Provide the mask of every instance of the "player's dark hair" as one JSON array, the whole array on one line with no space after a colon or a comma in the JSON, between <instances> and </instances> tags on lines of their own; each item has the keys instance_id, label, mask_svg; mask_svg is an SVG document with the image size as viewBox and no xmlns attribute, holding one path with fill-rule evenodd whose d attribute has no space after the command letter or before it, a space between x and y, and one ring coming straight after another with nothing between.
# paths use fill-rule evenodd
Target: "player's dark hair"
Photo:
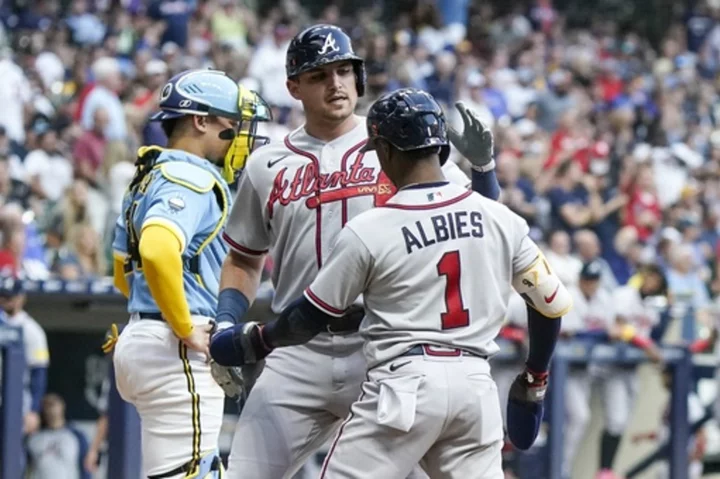
<instances>
[{"instance_id":1,"label":"player's dark hair","mask_svg":"<svg viewBox=\"0 0 720 479\"><path fill-rule=\"evenodd\" d=\"M173 133L176 129L179 122L179 118L174 118L161 121L161 127L163 131L168 139L171 137Z\"/></svg>"}]
</instances>

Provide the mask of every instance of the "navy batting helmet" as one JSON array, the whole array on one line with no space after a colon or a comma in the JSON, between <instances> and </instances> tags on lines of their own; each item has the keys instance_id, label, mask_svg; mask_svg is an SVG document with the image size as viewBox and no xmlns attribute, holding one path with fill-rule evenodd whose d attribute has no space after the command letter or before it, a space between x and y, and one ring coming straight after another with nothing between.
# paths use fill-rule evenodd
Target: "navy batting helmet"
<instances>
[{"instance_id":1,"label":"navy batting helmet","mask_svg":"<svg viewBox=\"0 0 720 479\"><path fill-rule=\"evenodd\" d=\"M292 79L302 73L327 64L344 61L352 61L355 72L358 97L364 95L366 79L364 60L355 54L350 38L340 27L324 24L320 24L305 29L293 38L288 48L286 59L286 73L288 78Z\"/></svg>"},{"instance_id":2,"label":"navy batting helmet","mask_svg":"<svg viewBox=\"0 0 720 479\"><path fill-rule=\"evenodd\" d=\"M370 108L367 118L368 141L363 151L375 150L377 139L383 139L399 150L406 151L435 147L441 148L439 153L441 164L445 163L449 155L450 149L445 117L442 109L435 99L429 93L413 88L405 88L383 95Z\"/></svg>"}]
</instances>

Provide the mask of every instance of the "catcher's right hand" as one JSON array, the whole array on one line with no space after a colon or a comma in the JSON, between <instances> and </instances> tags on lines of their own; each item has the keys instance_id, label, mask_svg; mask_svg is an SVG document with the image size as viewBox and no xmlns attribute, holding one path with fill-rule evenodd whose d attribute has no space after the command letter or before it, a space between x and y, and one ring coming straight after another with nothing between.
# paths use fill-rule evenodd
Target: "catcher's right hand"
<instances>
[{"instance_id":1,"label":"catcher's right hand","mask_svg":"<svg viewBox=\"0 0 720 479\"><path fill-rule=\"evenodd\" d=\"M536 374L526 369L523 373L517 376L510 388L507 410L507 430L509 439L515 447L521 450L527 450L532 446L538 435L543 417L544 409L543 403L547 389L548 379L547 373L541 374Z\"/></svg>"}]
</instances>

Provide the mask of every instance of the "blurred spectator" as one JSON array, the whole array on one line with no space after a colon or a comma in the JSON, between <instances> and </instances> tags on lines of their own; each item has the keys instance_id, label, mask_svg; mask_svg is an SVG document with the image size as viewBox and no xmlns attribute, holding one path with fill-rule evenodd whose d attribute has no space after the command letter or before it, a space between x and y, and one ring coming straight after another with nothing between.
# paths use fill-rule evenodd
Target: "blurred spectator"
<instances>
[{"instance_id":1,"label":"blurred spectator","mask_svg":"<svg viewBox=\"0 0 720 479\"><path fill-rule=\"evenodd\" d=\"M37 139L37 148L28 153L24 161L27 181L33 194L40 200L46 200L52 203L58 201L67 187L71 184L73 176L72 165L58 150L57 132L51 126L47 119L40 117L32 125L32 131Z\"/></svg>"},{"instance_id":2,"label":"blurred spectator","mask_svg":"<svg viewBox=\"0 0 720 479\"><path fill-rule=\"evenodd\" d=\"M574 242L578 257L583 263L587 264L591 262L595 265L600 268L600 287L609 292L613 291L617 288L618 283L607 261L600 256L601 249L599 240L596 234L592 230L584 229L576 232L573 237Z\"/></svg>"},{"instance_id":3,"label":"blurred spectator","mask_svg":"<svg viewBox=\"0 0 720 479\"><path fill-rule=\"evenodd\" d=\"M23 146L13 141L11 141L4 126L0 125L0 158L4 158L9 163L9 173L12 178L17 180L24 181L25 179L25 172L21 157L25 155L25 150Z\"/></svg>"},{"instance_id":4,"label":"blurred spectator","mask_svg":"<svg viewBox=\"0 0 720 479\"><path fill-rule=\"evenodd\" d=\"M10 161L5 157L0 156L0 203L17 203L24 209L28 209L30 205L30 189L26 183L12 177Z\"/></svg>"},{"instance_id":5,"label":"blurred spectator","mask_svg":"<svg viewBox=\"0 0 720 479\"><path fill-rule=\"evenodd\" d=\"M0 208L0 228L2 240L0 251L0 274L26 278L32 280L43 280L48 278L49 272L45 259L44 246L32 211L24 211L17 203L9 203Z\"/></svg>"},{"instance_id":6,"label":"blurred spectator","mask_svg":"<svg viewBox=\"0 0 720 479\"><path fill-rule=\"evenodd\" d=\"M106 145L105 133L109 120L108 111L104 108L100 107L95 110L93 117L93 124L92 129L85 131L75 142L73 150L73 156L76 176L81 178L88 182L88 184L96 188L102 186L102 176L100 175L101 169L105 155Z\"/></svg>"},{"instance_id":7,"label":"blurred spectator","mask_svg":"<svg viewBox=\"0 0 720 479\"><path fill-rule=\"evenodd\" d=\"M238 50L243 51L247 49L247 42L248 30L246 26L246 20L249 16L249 12L240 6L233 0L219 0L217 10L211 15L211 31L218 42L225 45L229 45Z\"/></svg>"},{"instance_id":8,"label":"blurred spectator","mask_svg":"<svg viewBox=\"0 0 720 479\"><path fill-rule=\"evenodd\" d=\"M284 108L297 107L298 101L291 97L286 87L285 64L285 53L294 34L294 31L289 21L283 21L274 26L272 33L261 39L253 54L249 64L247 74L258 81L260 86L259 91L265 100L272 106Z\"/></svg>"},{"instance_id":9,"label":"blurred spectator","mask_svg":"<svg viewBox=\"0 0 720 479\"><path fill-rule=\"evenodd\" d=\"M2 231L0 247L0 274L16 277L20 276L22 272L22 262L26 236L24 226L22 222L18 223L12 219L5 217L0 224Z\"/></svg>"},{"instance_id":10,"label":"blurred spectator","mask_svg":"<svg viewBox=\"0 0 720 479\"><path fill-rule=\"evenodd\" d=\"M550 189L547 194L551 207L551 224L553 229L561 229L569 233L574 232L578 228L591 226L593 222L593 211L590 205L590 194L596 194L595 190L591 186L591 191L587 190L588 181L583 182L584 178L580 165L576 162L567 160L557 168L555 175L555 186Z\"/></svg>"},{"instance_id":11,"label":"blurred spectator","mask_svg":"<svg viewBox=\"0 0 720 479\"><path fill-rule=\"evenodd\" d=\"M92 226L89 210L88 185L84 179L76 179L65 193L63 198L53 209L49 216L49 223L54 234L56 234L61 238L60 243L51 245L56 248L60 247L65 240L73 237L78 228L84 226Z\"/></svg>"},{"instance_id":12,"label":"blurred spectator","mask_svg":"<svg viewBox=\"0 0 720 479\"><path fill-rule=\"evenodd\" d=\"M662 214L659 202L656 193L653 173L651 165L640 165L637 170L634 179L628 189L629 200L624 213L624 224L633 227L637 230L639 240L643 241L648 240L653 233L659 228L662 218Z\"/></svg>"},{"instance_id":13,"label":"blurred spectator","mask_svg":"<svg viewBox=\"0 0 720 479\"><path fill-rule=\"evenodd\" d=\"M69 247L61 250L56 268L56 271L62 279L69 280L82 280L92 279L104 276L108 274L103 248L100 243L100 236L90 225L79 225L72 231L72 235L69 237L70 243Z\"/></svg>"},{"instance_id":14,"label":"blurred spectator","mask_svg":"<svg viewBox=\"0 0 720 479\"><path fill-rule=\"evenodd\" d=\"M24 127L26 116L26 109L32 97L32 94L28 80L20 67L12 59L12 50L0 45L0 103L3 108L3 113L0 117L0 124L5 130L9 138L15 142L22 143L25 139Z\"/></svg>"},{"instance_id":15,"label":"blurred spectator","mask_svg":"<svg viewBox=\"0 0 720 479\"><path fill-rule=\"evenodd\" d=\"M78 430L67 424L65 414L65 402L61 397L55 394L49 394L42 400L42 429L28 438L27 445L29 460L29 479L90 479L90 475L83 465L83 461L88 447L86 438Z\"/></svg>"},{"instance_id":16,"label":"blurred spectator","mask_svg":"<svg viewBox=\"0 0 720 479\"><path fill-rule=\"evenodd\" d=\"M552 132L556 129L558 120L562 115L575 105L575 101L570 94L570 90L572 83L572 78L570 73L565 70L557 70L549 76L550 89L545 92L538 97L538 125L546 131Z\"/></svg>"},{"instance_id":17,"label":"blurred spectator","mask_svg":"<svg viewBox=\"0 0 720 479\"><path fill-rule=\"evenodd\" d=\"M495 119L492 112L485 102L483 91L486 81L485 77L478 71L471 71L467 76L465 81L466 89L460 93L459 100L463 101L467 107L475 111L481 121L490 128L494 127ZM460 116L456 109L452 109L450 113L450 124L460 132L462 128L462 121Z\"/></svg>"},{"instance_id":18,"label":"blurred spectator","mask_svg":"<svg viewBox=\"0 0 720 479\"><path fill-rule=\"evenodd\" d=\"M154 20L161 22L164 26L164 31L162 35L161 44L166 44L171 42L181 48L186 47L188 36L188 27L191 16L195 11L197 7L197 0L153 0L149 2L148 11L148 15Z\"/></svg>"},{"instance_id":19,"label":"blurred spectator","mask_svg":"<svg viewBox=\"0 0 720 479\"><path fill-rule=\"evenodd\" d=\"M121 72L119 62L113 57L101 57L93 63L92 70L94 85L83 101L81 112L81 125L87 131L93 130L95 120L95 111L100 108L106 109L109 117L104 132L105 138L109 141L125 141L127 137L126 119L124 109L118 95L121 85Z\"/></svg>"},{"instance_id":20,"label":"blurred spectator","mask_svg":"<svg viewBox=\"0 0 720 479\"><path fill-rule=\"evenodd\" d=\"M566 231L558 230L550 233L548 240L548 248L545 252L545 256L557 275L565 285L573 286L577 284L579 278L579 274L583 264L581 260L571 253L571 244L570 237Z\"/></svg>"},{"instance_id":21,"label":"blurred spectator","mask_svg":"<svg viewBox=\"0 0 720 479\"><path fill-rule=\"evenodd\" d=\"M497 177L502 189L501 192L501 201L505 204L512 210L526 219L531 226L535 224L536 217L538 213L538 209L534 201L536 197L532 182L526 178L519 176L520 161L514 154L505 153L499 158L497 164Z\"/></svg>"},{"instance_id":22,"label":"blurred spectator","mask_svg":"<svg viewBox=\"0 0 720 479\"><path fill-rule=\"evenodd\" d=\"M71 2L70 13L66 19L66 22L70 29L73 41L82 45L96 45L100 44L105 36L106 28L102 21L95 15L88 11L88 1L84 0L74 0Z\"/></svg>"},{"instance_id":23,"label":"blurred spectator","mask_svg":"<svg viewBox=\"0 0 720 479\"><path fill-rule=\"evenodd\" d=\"M700 311L706 308L709 304L710 300L707 288L699 274L696 264L692 247L687 244L676 244L670 247L669 255L670 263L670 267L667 273L668 284L669 290L674 302L691 306L696 311Z\"/></svg>"}]
</instances>

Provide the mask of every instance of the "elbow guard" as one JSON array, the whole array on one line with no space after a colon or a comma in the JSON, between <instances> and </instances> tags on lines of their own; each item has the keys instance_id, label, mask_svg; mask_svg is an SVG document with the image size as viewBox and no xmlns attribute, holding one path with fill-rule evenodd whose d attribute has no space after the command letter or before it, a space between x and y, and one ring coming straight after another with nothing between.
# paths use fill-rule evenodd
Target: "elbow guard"
<instances>
[{"instance_id":1,"label":"elbow guard","mask_svg":"<svg viewBox=\"0 0 720 479\"><path fill-rule=\"evenodd\" d=\"M569 292L552 270L542 252L531 266L515 276L512 285L528 304L543 315L549 318L558 318L566 314L572 308L572 299Z\"/></svg>"}]
</instances>

